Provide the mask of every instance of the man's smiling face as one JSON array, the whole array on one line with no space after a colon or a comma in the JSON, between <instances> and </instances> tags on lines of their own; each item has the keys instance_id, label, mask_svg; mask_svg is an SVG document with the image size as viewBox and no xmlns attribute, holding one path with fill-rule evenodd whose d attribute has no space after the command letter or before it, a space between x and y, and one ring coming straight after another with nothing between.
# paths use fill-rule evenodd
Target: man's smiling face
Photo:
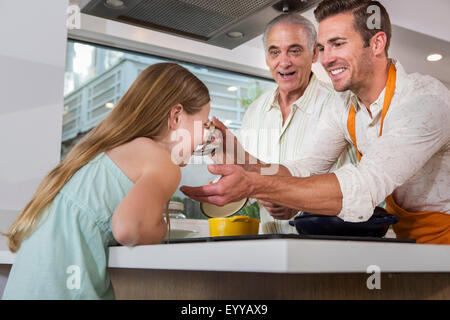
<instances>
[{"instance_id":1,"label":"man's smiling face","mask_svg":"<svg viewBox=\"0 0 450 320\"><path fill-rule=\"evenodd\" d=\"M308 35L302 26L293 24L283 24L281 23L272 27L267 35L266 50L266 63L269 68L273 78L277 83L280 91L289 93L298 90L304 90L308 84L311 71L312 63L317 61L317 54L311 53Z\"/></svg>"},{"instance_id":2,"label":"man's smiling face","mask_svg":"<svg viewBox=\"0 0 450 320\"><path fill-rule=\"evenodd\" d=\"M373 67L370 47L365 47L362 37L354 27L354 19L352 13L343 13L327 18L319 23L318 45L320 56L320 62L330 77L336 91L342 91L351 90L355 93L369 77L373 72Z\"/></svg>"}]
</instances>

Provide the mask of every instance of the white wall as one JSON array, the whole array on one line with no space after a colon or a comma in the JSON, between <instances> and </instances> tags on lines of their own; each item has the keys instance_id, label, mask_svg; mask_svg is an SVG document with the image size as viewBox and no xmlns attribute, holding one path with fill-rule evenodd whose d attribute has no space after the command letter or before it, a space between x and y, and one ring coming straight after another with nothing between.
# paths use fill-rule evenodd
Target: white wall
<instances>
[{"instance_id":1,"label":"white wall","mask_svg":"<svg viewBox=\"0 0 450 320\"><path fill-rule=\"evenodd\" d=\"M63 89L67 32L66 25L68 0L58 0L35 1L30 0L0 0L0 37L1 41L0 52L0 231L6 231L17 215L31 197L43 176L59 162L60 153L63 101ZM4 238L0 238L0 249L5 248Z\"/></svg>"}]
</instances>

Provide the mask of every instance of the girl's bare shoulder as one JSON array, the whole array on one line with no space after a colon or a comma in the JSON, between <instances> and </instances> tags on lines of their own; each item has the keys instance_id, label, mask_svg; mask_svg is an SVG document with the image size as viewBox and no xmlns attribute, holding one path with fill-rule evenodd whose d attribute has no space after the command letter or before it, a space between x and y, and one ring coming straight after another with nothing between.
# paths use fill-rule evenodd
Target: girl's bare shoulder
<instances>
[{"instance_id":1,"label":"girl's bare shoulder","mask_svg":"<svg viewBox=\"0 0 450 320\"><path fill-rule=\"evenodd\" d=\"M134 182L144 175L149 174L160 174L164 176L165 180L178 185L181 178L181 172L179 166L174 163L171 158L170 152L156 142L149 138L139 137L125 144L115 148L107 152L108 154L124 172Z\"/></svg>"},{"instance_id":2,"label":"girl's bare shoulder","mask_svg":"<svg viewBox=\"0 0 450 320\"><path fill-rule=\"evenodd\" d=\"M153 164L157 164L157 167L163 166L173 168L171 169L177 168L179 171L179 166L172 161L170 152L159 144L150 138L141 137L133 140L130 146L142 162L144 169L151 170L154 168Z\"/></svg>"}]
</instances>

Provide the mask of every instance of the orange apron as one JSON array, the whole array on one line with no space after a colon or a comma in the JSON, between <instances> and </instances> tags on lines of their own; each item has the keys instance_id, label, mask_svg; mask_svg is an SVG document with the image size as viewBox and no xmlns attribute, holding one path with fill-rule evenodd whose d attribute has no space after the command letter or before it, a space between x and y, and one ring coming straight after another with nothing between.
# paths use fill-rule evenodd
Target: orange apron
<instances>
[{"instance_id":1,"label":"orange apron","mask_svg":"<svg viewBox=\"0 0 450 320\"><path fill-rule=\"evenodd\" d=\"M386 199L386 210L390 213L398 217L399 221L392 226L398 238L415 239L417 243L450 244L450 215L440 212L433 211L413 212L409 212L398 206L391 193ZM393 96L395 91L396 77L396 67L391 63L389 70L381 119L380 131L379 136L382 135L384 120L389 108ZM357 147L355 128L355 117L356 113L355 108L352 103L348 116L347 125L349 133L358 155L358 161L360 161L362 156Z\"/></svg>"}]
</instances>

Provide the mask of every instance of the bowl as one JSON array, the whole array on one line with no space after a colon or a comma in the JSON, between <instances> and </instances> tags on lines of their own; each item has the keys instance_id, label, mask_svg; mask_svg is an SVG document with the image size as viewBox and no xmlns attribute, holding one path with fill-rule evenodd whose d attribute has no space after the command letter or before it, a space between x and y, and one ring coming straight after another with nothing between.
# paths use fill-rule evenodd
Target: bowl
<instances>
[{"instance_id":1,"label":"bowl","mask_svg":"<svg viewBox=\"0 0 450 320\"><path fill-rule=\"evenodd\" d=\"M210 235L211 237L224 236L254 235L258 234L259 228L259 224L260 220L255 218L251 218L247 216L233 216L235 217L216 218L212 218L208 219L209 223Z\"/></svg>"},{"instance_id":2,"label":"bowl","mask_svg":"<svg viewBox=\"0 0 450 320\"><path fill-rule=\"evenodd\" d=\"M372 216L366 222L347 222L336 216L331 216L327 215L304 212L289 223L295 227L300 235L319 235L342 236L367 237L384 237L389 229L389 226L398 222L398 218L386 212L387 211L380 207L376 207Z\"/></svg>"},{"instance_id":3,"label":"bowl","mask_svg":"<svg viewBox=\"0 0 450 320\"><path fill-rule=\"evenodd\" d=\"M238 201L229 203L223 206L218 206L210 203L202 202L200 204L200 209L204 215L210 218L220 218L229 217L239 212L246 204L248 200L247 198Z\"/></svg>"}]
</instances>

